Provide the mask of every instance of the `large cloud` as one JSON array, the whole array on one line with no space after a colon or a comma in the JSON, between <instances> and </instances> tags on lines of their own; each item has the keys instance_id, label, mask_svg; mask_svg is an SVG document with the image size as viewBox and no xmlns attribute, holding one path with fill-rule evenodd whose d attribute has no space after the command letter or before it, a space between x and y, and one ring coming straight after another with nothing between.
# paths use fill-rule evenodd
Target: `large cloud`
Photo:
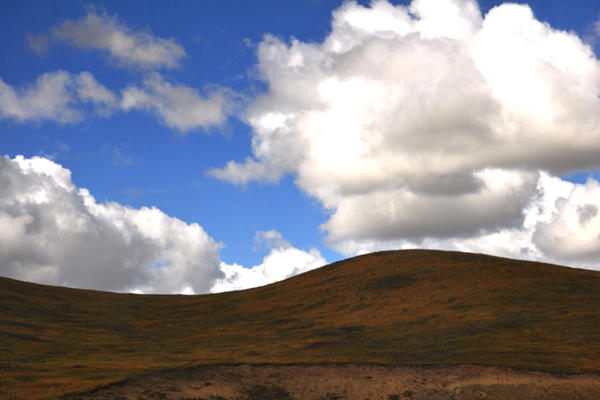
<instances>
[{"instance_id":1,"label":"large cloud","mask_svg":"<svg viewBox=\"0 0 600 400\"><path fill-rule=\"evenodd\" d=\"M113 291L131 291L141 293L204 293L247 288L271 283L327 263L316 249L305 251L294 248L277 231L257 232L257 240L271 249L261 265L248 269L238 264L227 264L220 261L219 251L222 245L209 236L198 223L188 223L167 215L155 207L145 207L136 209L111 202L98 203L87 189L76 187L71 180L70 171L48 159L39 157L27 158L2 156L0 160L0 275L34 282Z\"/></svg>"},{"instance_id":2,"label":"large cloud","mask_svg":"<svg viewBox=\"0 0 600 400\"><path fill-rule=\"evenodd\" d=\"M349 1L333 13L331 34L321 43L306 43L293 39L289 44L267 34L258 49L258 68L269 89L247 109L246 120L253 129L252 157L240 163L231 160L224 168L210 171L216 177L241 185L252 180L276 181L287 173L295 175L297 184L333 212L331 217L324 225L329 243L342 250L366 248L375 243L448 243L457 238L464 242L503 232L523 231L529 205L543 197L540 173L564 174L600 165L600 64L591 50L573 33L556 30L536 19L528 5L505 4L493 9L484 18L473 0L415 0L408 6L393 6L385 1L375 1L368 8ZM586 207L584 214L592 215L592 207Z\"/></svg>"},{"instance_id":3,"label":"large cloud","mask_svg":"<svg viewBox=\"0 0 600 400\"><path fill-rule=\"evenodd\" d=\"M346 254L360 254L393 248L404 249L419 247L423 248L444 249L472 252L479 252L507 257L552 262L585 268L600 269L598 258L600 254L600 214L597 209L600 204L600 182L590 178L585 184L577 184L540 172L537 182L537 194L523 210L523 218L513 226L499 229L494 232L486 232L470 237L431 237L417 240L405 239L383 239L347 238L336 243L337 249Z\"/></svg>"},{"instance_id":4,"label":"large cloud","mask_svg":"<svg viewBox=\"0 0 600 400\"><path fill-rule=\"evenodd\" d=\"M34 84L21 88L16 89L6 83L0 78L0 116L21 122L51 120L61 123L73 123L81 121L85 114L82 108L83 103L92 103L95 113L104 116L110 114L117 106L117 98L115 94L97 82L89 72L82 72L78 74L74 74L64 71L56 71L41 75Z\"/></svg>"},{"instance_id":5,"label":"large cloud","mask_svg":"<svg viewBox=\"0 0 600 400\"><path fill-rule=\"evenodd\" d=\"M173 39L165 39L157 37L146 31L132 29L118 21L116 17L90 10L85 17L75 21L68 20L52 29L52 37L75 46L105 51L120 64L128 66L134 66L145 69L172 68L178 66L180 59L186 55L185 50ZM30 42L35 50L39 52L45 42L39 38L30 38Z\"/></svg>"},{"instance_id":6,"label":"large cloud","mask_svg":"<svg viewBox=\"0 0 600 400\"><path fill-rule=\"evenodd\" d=\"M189 224L167 215L155 208L135 209L111 202L98 203L86 189L78 188L71 182L70 171L47 159L36 157L28 159L18 156L12 159L5 156L0 159L0 263L3 275L30 281L79 287L121 291L137 290L144 292L208 292L215 280L224 277L219 266L219 245L196 223Z\"/></svg>"}]
</instances>

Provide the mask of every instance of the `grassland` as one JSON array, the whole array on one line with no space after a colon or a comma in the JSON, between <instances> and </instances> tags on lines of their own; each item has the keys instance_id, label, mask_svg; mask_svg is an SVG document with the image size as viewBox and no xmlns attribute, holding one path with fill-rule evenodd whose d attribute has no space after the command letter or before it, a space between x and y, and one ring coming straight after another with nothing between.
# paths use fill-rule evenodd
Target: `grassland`
<instances>
[{"instance_id":1,"label":"grassland","mask_svg":"<svg viewBox=\"0 0 600 400\"><path fill-rule=\"evenodd\" d=\"M57 398L67 393L84 391L145 372L183 366L256 363L281 364L349 363L387 365L498 365L518 369L566 373L600 372L600 273L550 265L466 253L414 250L375 253L335 263L272 285L244 291L200 296L167 296L120 294L45 286L0 278L0 398L27 399Z\"/></svg>"}]
</instances>

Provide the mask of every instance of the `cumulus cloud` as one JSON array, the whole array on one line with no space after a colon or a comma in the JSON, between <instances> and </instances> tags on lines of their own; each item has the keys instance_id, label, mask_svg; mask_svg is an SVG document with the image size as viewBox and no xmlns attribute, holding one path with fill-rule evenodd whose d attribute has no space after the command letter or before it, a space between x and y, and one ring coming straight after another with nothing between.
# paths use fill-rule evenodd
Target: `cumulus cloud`
<instances>
[{"instance_id":1,"label":"cumulus cloud","mask_svg":"<svg viewBox=\"0 0 600 400\"><path fill-rule=\"evenodd\" d=\"M74 46L99 50L107 52L118 64L146 69L173 68L178 66L180 61L186 54L184 49L173 39L166 39L154 36L150 32L141 30L133 30L122 23L115 17L98 13L94 10L90 10L85 17L78 20L68 20L53 28L51 34L52 38L59 40ZM31 38L29 42L34 50L43 47L39 39Z\"/></svg>"},{"instance_id":2,"label":"cumulus cloud","mask_svg":"<svg viewBox=\"0 0 600 400\"><path fill-rule=\"evenodd\" d=\"M221 124L225 121L227 113L226 90L218 90L211 93L206 97L201 96L195 89L182 85L174 85L165 81L159 74L155 73L145 79L142 88L133 85L122 90L121 107L125 112L133 109L144 110L155 114L168 126L184 132L200 127L205 128Z\"/></svg>"},{"instance_id":3,"label":"cumulus cloud","mask_svg":"<svg viewBox=\"0 0 600 400\"><path fill-rule=\"evenodd\" d=\"M253 180L276 181L286 174L295 175L297 185L331 211L331 218L323 224L328 242L338 249L361 249L378 243L449 244L465 243L510 232L527 232L529 247L533 232L524 228L530 206L545 197L540 177L566 174L600 165L600 64L589 46L573 33L561 31L537 20L528 5L502 4L482 16L475 0L415 0L406 7L379 0L366 7L348 1L333 13L331 34L321 43L306 43L292 38L288 43L267 34L257 50L259 72L269 88L249 106L244 117L253 130L252 157L209 172L215 177L240 185ZM594 201L582 204L584 219L593 214ZM536 242L548 253L550 248L538 233Z\"/></svg>"},{"instance_id":4,"label":"cumulus cloud","mask_svg":"<svg viewBox=\"0 0 600 400\"><path fill-rule=\"evenodd\" d=\"M21 88L15 88L0 79L0 117L15 120L21 122L51 120L64 124L78 122L83 119L85 112L83 104L91 104L95 113L102 116L106 116L113 112L117 105L117 98L115 94L97 82L91 73L85 71L75 75L64 70L42 74L35 83Z\"/></svg>"},{"instance_id":5,"label":"cumulus cloud","mask_svg":"<svg viewBox=\"0 0 600 400\"><path fill-rule=\"evenodd\" d=\"M221 263L221 269L226 276L217 280L211 289L213 293L226 291L239 290L260 286L279 281L290 277L325 265L327 262L316 248L312 248L307 251L295 248L283 238L279 232L273 230L269 231L260 231L256 233L255 242L269 247L270 251L261 264L250 268L246 268L237 264Z\"/></svg>"},{"instance_id":6,"label":"cumulus cloud","mask_svg":"<svg viewBox=\"0 0 600 400\"><path fill-rule=\"evenodd\" d=\"M111 202L98 203L87 189L76 187L71 180L70 171L47 159L36 157L28 159L18 156L12 159L5 156L0 159L0 271L2 275L24 280L50 284L118 291L135 291L149 293L206 293L216 280L226 276L220 269L219 252L221 245L212 238L197 223L188 223L172 217L153 207L136 209Z\"/></svg>"},{"instance_id":7,"label":"cumulus cloud","mask_svg":"<svg viewBox=\"0 0 600 400\"><path fill-rule=\"evenodd\" d=\"M578 184L541 172L537 181L537 196L524 208L521 223L489 233L484 233L470 237L428 238L417 241L406 239L391 239L383 240L354 238L346 239L336 243L337 249L346 254L363 254L379 250L420 248L441 249L484 253L507 257L555 263L600 270L600 264L597 260L600 253L600 228L597 208L600 203L599 182L591 178L584 184Z\"/></svg>"},{"instance_id":8,"label":"cumulus cloud","mask_svg":"<svg viewBox=\"0 0 600 400\"><path fill-rule=\"evenodd\" d=\"M600 218L598 214L600 202L600 182L590 178L585 184L573 184L570 192L556 199L553 218L547 222L541 222L537 225L533 238L534 243L547 254L559 260L573 260L597 264L593 266L600 268L599 258L600 254Z\"/></svg>"},{"instance_id":9,"label":"cumulus cloud","mask_svg":"<svg viewBox=\"0 0 600 400\"><path fill-rule=\"evenodd\" d=\"M258 286L277 281L323 265L327 262L316 249L302 250L295 248L275 230L256 232L255 246L264 246L270 251L261 265L245 268L238 264L227 264L220 261L221 244L208 235L199 224L186 222L167 215L155 207L132 208L113 202L98 203L86 188L77 188L72 181L70 171L48 159L40 157L27 158L2 156L0 160L0 275L39 283L124 292L149 293L182 293L187 294L228 291Z\"/></svg>"}]
</instances>

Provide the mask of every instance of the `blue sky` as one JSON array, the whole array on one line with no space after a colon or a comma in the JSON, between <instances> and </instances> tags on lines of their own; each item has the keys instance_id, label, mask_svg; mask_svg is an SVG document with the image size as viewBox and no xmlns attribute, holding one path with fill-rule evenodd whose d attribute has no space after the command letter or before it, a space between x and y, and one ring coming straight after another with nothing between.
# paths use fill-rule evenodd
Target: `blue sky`
<instances>
[{"instance_id":1,"label":"blue sky","mask_svg":"<svg viewBox=\"0 0 600 400\"><path fill-rule=\"evenodd\" d=\"M201 292L232 289L261 284L356 254L383 249L421 247L474 251L595 268L600 254L597 175L598 146L600 5L586 1L532 1L492 9L503 2L462 0L356 3L305 1L102 2L44 1L3 2L0 6L0 144L5 178L14 184L1 189L0 226L19 233L19 251L8 238L0 237L2 275L41 282L123 291L158 292ZM87 253L109 254L115 251L113 240L97 232L108 226L120 233L130 255L102 260L115 265L106 270L101 262L78 268ZM143 208L153 207L166 222L159 234L135 216ZM208 250L186 251L197 238L194 223L206 233ZM90 208L77 188L86 188L99 206L113 204L109 213ZM86 250L46 238L61 237L98 243ZM69 220L89 219L85 236L60 224ZM73 190L61 191L56 168L69 172ZM512 24L532 47L514 51ZM175 240L168 235L181 220L190 236ZM44 76L65 93L41 93ZM69 209L48 204L66 196L74 203ZM21 200L36 191L46 191L45 200ZM28 182L27 167L39 180L20 186L13 182ZM58 251L37 249L38 243L62 248ZM530 61L518 58L542 48ZM406 16L412 28L400 28ZM458 13L441 14L443 6ZM213 261L195 263L193 256ZM277 262L287 265L273 273ZM111 273L115 279L96 278ZM122 228L123 220L135 228Z\"/></svg>"},{"instance_id":2,"label":"blue sky","mask_svg":"<svg viewBox=\"0 0 600 400\"><path fill-rule=\"evenodd\" d=\"M252 185L242 189L221 183L205 175L207 169L221 165L233 158L242 158L250 154L250 129L234 117L221 127L205 130L200 128L186 135L158 123L154 118L142 114L114 115L108 119L93 118L78 125L62 125L51 122L21 124L3 120L2 150L7 155L48 155L72 171L75 184L89 189L100 201L111 200L137 207L155 205L169 214L189 222L198 222L216 238L227 245L221 252L224 260L250 265L258 264L264 254L253 250L254 231L277 229L300 247L318 246L333 259L340 256L321 245L317 228L323 218L323 211L294 186L290 177L276 186ZM118 18L129 27L151 31L157 37L174 38L185 48L187 55L180 68L167 72L171 79L199 89L207 85L224 85L251 97L265 85L252 76L256 58L253 49L243 43L246 38L257 44L264 33L272 32L285 37L294 36L308 40L320 40L328 30L333 2L309 3L309 8L299 2L230 3L215 1L211 2L175 2L167 7L162 2L136 3L111 2L94 4L96 8ZM61 69L73 72L90 71L109 88L120 88L141 79L140 70L113 68L105 55L58 44L38 56L26 43L27 34L42 34L67 19L76 20L86 15L90 3L65 2L59 7L43 2L3 3L2 21L3 37L10 38L2 47L2 79L14 86L26 85L45 72ZM119 163L115 151L128 161ZM60 150L68 145L69 151Z\"/></svg>"}]
</instances>

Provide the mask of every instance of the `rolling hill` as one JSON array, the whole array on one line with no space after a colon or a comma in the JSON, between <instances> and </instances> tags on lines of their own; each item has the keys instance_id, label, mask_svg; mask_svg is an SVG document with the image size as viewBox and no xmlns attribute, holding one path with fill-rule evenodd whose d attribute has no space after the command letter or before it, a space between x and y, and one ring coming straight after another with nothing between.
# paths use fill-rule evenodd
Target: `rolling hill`
<instances>
[{"instance_id":1,"label":"rolling hill","mask_svg":"<svg viewBox=\"0 0 600 400\"><path fill-rule=\"evenodd\" d=\"M338 262L268 286L236 292L197 296L121 294L47 286L0 278L0 398L17 399L58 398L68 393L85 391L143 373L187 366L235 364L314 365L325 363L395 366L501 366L519 370L530 370L569 374L600 373L600 272L458 252L412 250L375 253Z\"/></svg>"}]
</instances>

